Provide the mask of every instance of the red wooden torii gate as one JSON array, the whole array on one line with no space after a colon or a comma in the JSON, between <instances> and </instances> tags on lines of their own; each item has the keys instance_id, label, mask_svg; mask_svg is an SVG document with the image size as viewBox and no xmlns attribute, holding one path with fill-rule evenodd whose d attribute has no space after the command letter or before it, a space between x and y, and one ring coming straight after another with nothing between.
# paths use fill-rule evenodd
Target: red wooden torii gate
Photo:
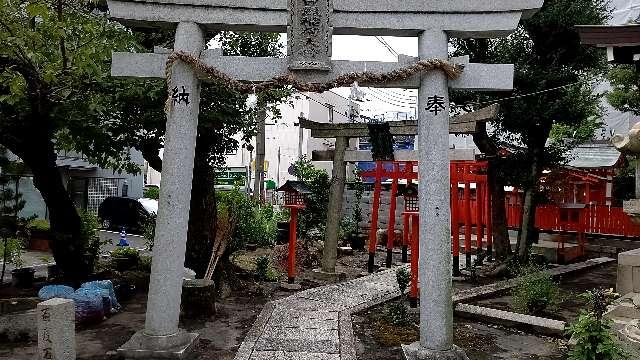
<instances>
[{"instance_id":1,"label":"red wooden torii gate","mask_svg":"<svg viewBox=\"0 0 640 360\"><path fill-rule=\"evenodd\" d=\"M483 252L483 240L486 234L486 252L488 260L492 258L492 235L490 191L488 191L486 171L488 166L488 161L452 161L450 166L451 172L451 218L453 261L453 275L460 275L460 226L464 224L464 248L466 268L471 267L472 245L472 226L476 226L476 252ZM397 208L398 186L400 180L406 180L408 187L414 180L418 180L417 165L417 161L377 161L374 169L360 172L360 176L374 178L374 190L370 232L369 237L369 248L368 271L373 273L375 254L377 247L377 232L379 216L380 198L382 187L382 178L391 179L391 197L387 230L387 249L386 266L391 268L395 237L395 224ZM408 262L408 252L409 244L417 244L417 234L413 234L412 228L416 228L419 213L415 207L410 209L405 206L404 215L402 251L402 259L404 263ZM417 274L412 274L412 283L411 298L417 295L417 284L413 284L417 279ZM412 263L417 261L417 251L412 250ZM472 199L472 184L475 184L475 199ZM412 265L412 273L417 270L417 263ZM391 169L385 168L385 164L392 164ZM481 262L483 258L479 257L477 261ZM461 185L463 192L458 191Z\"/></svg>"}]
</instances>

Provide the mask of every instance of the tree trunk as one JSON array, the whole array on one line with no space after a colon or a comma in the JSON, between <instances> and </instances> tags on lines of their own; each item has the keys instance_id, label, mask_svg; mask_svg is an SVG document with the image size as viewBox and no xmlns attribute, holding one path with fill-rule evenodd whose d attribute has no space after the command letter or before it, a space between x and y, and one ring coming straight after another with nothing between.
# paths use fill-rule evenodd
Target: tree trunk
<instances>
[{"instance_id":1,"label":"tree trunk","mask_svg":"<svg viewBox=\"0 0 640 360\"><path fill-rule=\"evenodd\" d=\"M487 179L491 193L492 202L491 207L493 246L496 253L496 260L503 261L507 259L511 254L510 240L509 239L505 207L504 179L501 175L498 153L498 149L488 135L486 128L486 123L480 123L478 126L478 132L473 135L474 142L478 147L489 159Z\"/></svg>"},{"instance_id":2,"label":"tree trunk","mask_svg":"<svg viewBox=\"0 0 640 360\"><path fill-rule=\"evenodd\" d=\"M185 266L195 271L198 278L204 277L211 257L215 235L216 211L216 207L214 183L214 167L209 163L208 158L210 146L207 141L203 136L199 136L196 150L191 197L190 213Z\"/></svg>"},{"instance_id":3,"label":"tree trunk","mask_svg":"<svg viewBox=\"0 0 640 360\"><path fill-rule=\"evenodd\" d=\"M503 177L499 176L496 166L495 161L490 161L488 179L492 198L491 211L493 244L496 260L501 261L507 260L511 254L511 247L509 238L505 205L505 193L504 189L505 183Z\"/></svg>"},{"instance_id":4,"label":"tree trunk","mask_svg":"<svg viewBox=\"0 0 640 360\"><path fill-rule=\"evenodd\" d=\"M49 139L36 139L32 136L29 141L27 151L9 149L20 157L32 172L34 185L39 191L48 209L52 235L50 245L55 261L67 279L80 280L87 276L90 269L89 265L85 261L86 240L81 237L81 221L74 204L65 186L61 175L56 163L57 156L52 143Z\"/></svg>"},{"instance_id":5,"label":"tree trunk","mask_svg":"<svg viewBox=\"0 0 640 360\"><path fill-rule=\"evenodd\" d=\"M518 256L521 261L525 261L527 258L530 245L537 240L537 233L535 230L535 222L536 202L535 197L537 189L538 180L540 175L540 159L537 153L539 152L534 150L529 175L528 183L524 188L524 196L521 229L518 239L517 248Z\"/></svg>"}]
</instances>

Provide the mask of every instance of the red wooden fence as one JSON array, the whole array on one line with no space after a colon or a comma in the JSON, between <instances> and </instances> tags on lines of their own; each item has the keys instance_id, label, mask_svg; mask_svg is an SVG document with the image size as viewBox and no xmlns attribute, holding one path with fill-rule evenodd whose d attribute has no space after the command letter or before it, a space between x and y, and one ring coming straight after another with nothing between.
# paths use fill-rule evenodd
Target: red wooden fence
<instances>
[{"instance_id":1,"label":"red wooden fence","mask_svg":"<svg viewBox=\"0 0 640 360\"><path fill-rule=\"evenodd\" d=\"M625 213L622 208L603 205L588 205L583 209L580 210L579 224L561 218L561 205L539 205L536 210L536 228L542 231L575 231L578 225L581 225L586 234L615 235L613 236L636 237L640 236L640 225L632 222L630 216ZM522 205L518 203L511 203L507 200L506 205L507 224L509 228L520 228L522 217ZM472 199L471 214L472 223L475 227L476 212L475 199ZM460 211L461 223L464 223L465 217L464 211Z\"/></svg>"}]
</instances>

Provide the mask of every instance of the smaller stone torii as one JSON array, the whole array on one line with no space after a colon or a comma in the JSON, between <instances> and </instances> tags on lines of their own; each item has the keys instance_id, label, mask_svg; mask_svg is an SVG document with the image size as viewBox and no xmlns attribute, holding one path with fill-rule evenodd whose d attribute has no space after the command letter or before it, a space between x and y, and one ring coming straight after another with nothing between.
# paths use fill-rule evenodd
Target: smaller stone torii
<instances>
[{"instance_id":1,"label":"smaller stone torii","mask_svg":"<svg viewBox=\"0 0 640 360\"><path fill-rule=\"evenodd\" d=\"M332 176L329 198L322 263L322 272L330 274L335 272L339 226L343 207L343 197L346 180L346 162L365 161L359 152L346 153L350 138L369 137L369 129L367 123L319 123L300 117L300 127L310 129L312 138L331 138L335 139ZM479 124L488 122L496 118L499 112L499 105L495 104L476 111L456 116L450 119L449 134L464 135L473 134L479 131ZM388 122L391 136L415 136L418 132L418 120L407 120L406 121ZM415 150L409 154L401 153L407 158L397 159L403 161L417 161ZM375 254L369 253L368 270L373 272L373 265Z\"/></svg>"}]
</instances>

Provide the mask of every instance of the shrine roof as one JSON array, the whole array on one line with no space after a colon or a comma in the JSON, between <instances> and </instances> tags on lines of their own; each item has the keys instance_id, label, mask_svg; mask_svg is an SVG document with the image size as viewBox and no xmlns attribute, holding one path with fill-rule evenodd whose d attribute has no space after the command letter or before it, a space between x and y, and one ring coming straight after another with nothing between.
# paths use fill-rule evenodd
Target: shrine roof
<instances>
[{"instance_id":1,"label":"shrine roof","mask_svg":"<svg viewBox=\"0 0 640 360\"><path fill-rule=\"evenodd\" d=\"M619 161L622 155L613 145L602 143L595 143L591 144L583 144L570 151L569 157L573 159L567 164L571 167L578 168L601 168L614 167Z\"/></svg>"}]
</instances>

